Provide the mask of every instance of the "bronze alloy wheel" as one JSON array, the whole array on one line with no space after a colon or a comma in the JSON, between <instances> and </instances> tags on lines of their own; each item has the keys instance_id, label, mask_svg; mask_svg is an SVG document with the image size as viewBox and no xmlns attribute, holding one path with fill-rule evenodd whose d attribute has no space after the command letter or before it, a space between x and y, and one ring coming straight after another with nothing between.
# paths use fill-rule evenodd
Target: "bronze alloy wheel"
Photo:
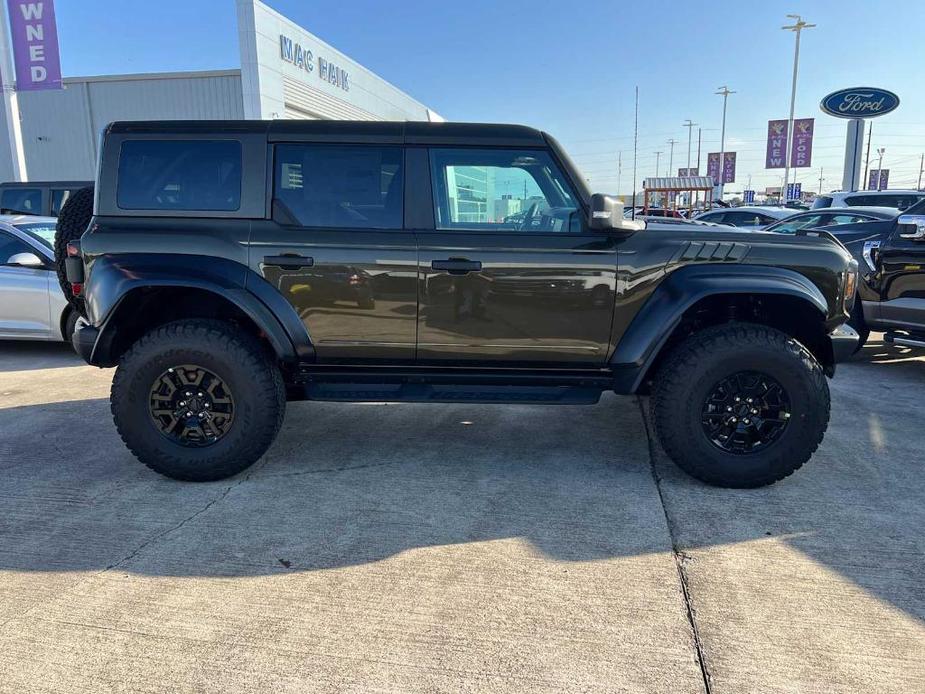
<instances>
[{"instance_id":1,"label":"bronze alloy wheel","mask_svg":"<svg viewBox=\"0 0 925 694\"><path fill-rule=\"evenodd\" d=\"M789 422L792 410L789 396L779 382L766 374L755 371L742 371L725 378L716 384L704 402L702 410L702 429L711 443L724 451L738 455L754 453L765 449L782 435Z\"/></svg>"},{"instance_id":2,"label":"bronze alloy wheel","mask_svg":"<svg viewBox=\"0 0 925 694\"><path fill-rule=\"evenodd\" d=\"M155 380L151 388L149 398L149 412L155 425L162 435L175 442L187 447L198 448L209 446L220 440L229 430L234 420L234 398L228 385L215 373L203 367L195 365L180 365L168 369Z\"/></svg>"}]
</instances>

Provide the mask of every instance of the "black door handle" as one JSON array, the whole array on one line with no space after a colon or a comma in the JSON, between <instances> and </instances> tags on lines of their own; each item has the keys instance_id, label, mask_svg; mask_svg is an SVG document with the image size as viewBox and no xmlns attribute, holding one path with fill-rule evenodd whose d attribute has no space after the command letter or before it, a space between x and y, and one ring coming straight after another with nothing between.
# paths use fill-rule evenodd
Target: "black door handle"
<instances>
[{"instance_id":1,"label":"black door handle","mask_svg":"<svg viewBox=\"0 0 925 694\"><path fill-rule=\"evenodd\" d=\"M296 254L284 254L275 256L265 256L263 259L263 264L269 266L275 266L284 269L299 269L313 266L314 262L312 257L301 256Z\"/></svg>"},{"instance_id":2,"label":"black door handle","mask_svg":"<svg viewBox=\"0 0 925 694\"><path fill-rule=\"evenodd\" d=\"M445 260L434 260L431 265L432 269L445 271L452 275L464 275L470 272L479 272L482 268L482 263L479 261L473 261L463 258L452 258Z\"/></svg>"}]
</instances>

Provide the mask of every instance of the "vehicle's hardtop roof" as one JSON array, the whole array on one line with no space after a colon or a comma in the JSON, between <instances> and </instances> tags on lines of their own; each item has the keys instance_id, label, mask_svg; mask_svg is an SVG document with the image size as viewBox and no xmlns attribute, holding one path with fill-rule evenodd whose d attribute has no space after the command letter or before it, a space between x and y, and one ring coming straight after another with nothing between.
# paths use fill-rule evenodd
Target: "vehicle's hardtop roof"
<instances>
[{"instance_id":1,"label":"vehicle's hardtop roof","mask_svg":"<svg viewBox=\"0 0 925 694\"><path fill-rule=\"evenodd\" d=\"M546 135L540 131L523 125L445 122L436 123L413 121L406 122L309 120L168 121L115 121L108 126L107 133L118 134L213 135L230 135L251 134L266 135L269 141L391 142L396 144L513 146L522 147L541 147L547 145Z\"/></svg>"},{"instance_id":2,"label":"vehicle's hardtop roof","mask_svg":"<svg viewBox=\"0 0 925 694\"><path fill-rule=\"evenodd\" d=\"M56 180L54 181L11 181L0 183L0 186L9 188L18 187L44 187L48 186L57 187L84 187L93 185L93 181L83 180L64 180L60 181Z\"/></svg>"}]
</instances>

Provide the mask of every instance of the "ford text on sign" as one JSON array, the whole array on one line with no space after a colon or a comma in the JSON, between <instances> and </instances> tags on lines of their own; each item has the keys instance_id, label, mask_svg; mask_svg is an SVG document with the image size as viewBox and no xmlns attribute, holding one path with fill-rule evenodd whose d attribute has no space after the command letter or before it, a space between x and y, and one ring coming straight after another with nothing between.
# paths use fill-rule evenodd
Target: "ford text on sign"
<instances>
[{"instance_id":1,"label":"ford text on sign","mask_svg":"<svg viewBox=\"0 0 925 694\"><path fill-rule=\"evenodd\" d=\"M840 90L832 93L824 97L820 105L821 109L830 115L843 118L870 118L884 115L896 109L900 103L899 96L885 89L860 87Z\"/></svg>"},{"instance_id":2,"label":"ford text on sign","mask_svg":"<svg viewBox=\"0 0 925 694\"><path fill-rule=\"evenodd\" d=\"M10 19L11 35L16 71L16 88L21 91L54 89L62 88L58 41L53 0L7 0Z\"/></svg>"}]
</instances>

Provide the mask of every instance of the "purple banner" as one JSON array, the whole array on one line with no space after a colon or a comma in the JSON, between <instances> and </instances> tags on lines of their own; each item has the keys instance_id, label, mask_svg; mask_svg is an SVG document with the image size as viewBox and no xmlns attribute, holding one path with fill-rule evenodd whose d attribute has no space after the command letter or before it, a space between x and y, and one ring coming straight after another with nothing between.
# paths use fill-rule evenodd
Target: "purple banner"
<instances>
[{"instance_id":1,"label":"purple banner","mask_svg":"<svg viewBox=\"0 0 925 694\"><path fill-rule=\"evenodd\" d=\"M888 188L888 184L890 169L885 169L882 170L874 169L869 172L868 190L885 190Z\"/></svg>"},{"instance_id":2,"label":"purple banner","mask_svg":"<svg viewBox=\"0 0 925 694\"><path fill-rule=\"evenodd\" d=\"M814 118L794 119L794 132L791 145L791 168L803 168L811 166L812 150L814 127Z\"/></svg>"},{"instance_id":3,"label":"purple banner","mask_svg":"<svg viewBox=\"0 0 925 694\"><path fill-rule=\"evenodd\" d=\"M812 147L814 131L814 118L794 119L794 133L791 143L791 149L790 164L791 168L803 168L811 166ZM765 169L786 168L785 156L788 127L788 120L770 120L768 124L768 131Z\"/></svg>"},{"instance_id":4,"label":"purple banner","mask_svg":"<svg viewBox=\"0 0 925 694\"><path fill-rule=\"evenodd\" d=\"M724 152L723 183L729 183L734 182L735 178L736 162L736 152ZM718 184L719 178L719 161L720 153L717 152L708 154L708 160L707 175L710 177Z\"/></svg>"},{"instance_id":5,"label":"purple banner","mask_svg":"<svg viewBox=\"0 0 925 694\"><path fill-rule=\"evenodd\" d=\"M16 90L21 91L62 89L58 41L53 0L7 0L11 29L11 37L16 69Z\"/></svg>"},{"instance_id":6,"label":"purple banner","mask_svg":"<svg viewBox=\"0 0 925 694\"><path fill-rule=\"evenodd\" d=\"M768 122L768 132L766 156L766 168L770 169L775 168L785 168L785 156L788 124L788 120L772 120Z\"/></svg>"}]
</instances>

